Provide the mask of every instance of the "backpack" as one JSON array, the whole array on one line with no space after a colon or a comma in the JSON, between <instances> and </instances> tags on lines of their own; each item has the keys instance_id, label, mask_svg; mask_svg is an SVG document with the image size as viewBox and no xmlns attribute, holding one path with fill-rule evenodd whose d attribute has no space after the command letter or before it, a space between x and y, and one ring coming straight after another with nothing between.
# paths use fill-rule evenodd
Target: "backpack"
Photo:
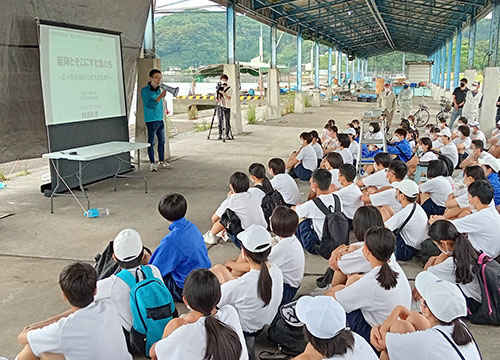
<instances>
[{"instance_id":1,"label":"backpack","mask_svg":"<svg viewBox=\"0 0 500 360\"><path fill-rule=\"evenodd\" d=\"M267 224L269 225L272 213L276 207L281 205L286 206L286 204L283 197L279 191L273 189L273 190L266 193L263 187L259 185L254 186L259 189L265 193L265 195L261 203L261 207L263 211Z\"/></svg>"},{"instance_id":2,"label":"backpack","mask_svg":"<svg viewBox=\"0 0 500 360\"><path fill-rule=\"evenodd\" d=\"M478 266L476 272L481 290L482 302L480 308L475 313L470 315L471 322L475 324L489 324L500 325L500 263L481 252L478 258Z\"/></svg>"},{"instance_id":3,"label":"backpack","mask_svg":"<svg viewBox=\"0 0 500 360\"><path fill-rule=\"evenodd\" d=\"M172 296L163 281L154 277L151 267L142 265L136 271L135 276L125 269L119 272L116 276L125 282L131 288L130 297L130 302L133 319L133 325L130 332L130 348L135 352L144 354L148 357L151 346L162 338L163 332L166 325L172 318L177 316L174 302ZM139 280L139 273L143 273L143 280Z\"/></svg>"},{"instance_id":4,"label":"backpack","mask_svg":"<svg viewBox=\"0 0 500 360\"><path fill-rule=\"evenodd\" d=\"M97 275L97 280L101 280L119 272L120 268L117 262L113 258L113 241L110 241L102 253L95 256L95 262L94 267L96 271ZM151 255L152 253L150 249L146 247L143 249Z\"/></svg>"},{"instance_id":5,"label":"backpack","mask_svg":"<svg viewBox=\"0 0 500 360\"><path fill-rule=\"evenodd\" d=\"M300 354L304 351L307 344L304 337L303 330L304 325L297 319L295 312L296 301L291 302L291 303L281 306L278 312L268 330L268 339L273 343L277 345L280 352L292 356L296 356Z\"/></svg>"},{"instance_id":6,"label":"backpack","mask_svg":"<svg viewBox=\"0 0 500 360\"><path fill-rule=\"evenodd\" d=\"M220 222L224 227L228 233L235 236L239 234L239 233L243 231L240 218L238 216L234 211L230 209L226 209L226 210L222 215L220 219Z\"/></svg>"},{"instance_id":7,"label":"backpack","mask_svg":"<svg viewBox=\"0 0 500 360\"><path fill-rule=\"evenodd\" d=\"M333 194L335 208L331 210L331 205L328 209L319 198L312 199L314 203L325 215L325 220L323 226L322 238L320 239L320 243L316 245L315 249L317 253L324 257L325 259L329 259L331 255L331 252L339 246L343 244L347 245L349 242L349 227L348 220L344 213L340 211L341 205L339 197L335 194Z\"/></svg>"},{"instance_id":8,"label":"backpack","mask_svg":"<svg viewBox=\"0 0 500 360\"><path fill-rule=\"evenodd\" d=\"M435 153L439 160L443 161L445 163L447 170L446 174L443 175L448 177L453 175L454 169L453 162L446 156L439 152L436 152L432 151Z\"/></svg>"}]
</instances>

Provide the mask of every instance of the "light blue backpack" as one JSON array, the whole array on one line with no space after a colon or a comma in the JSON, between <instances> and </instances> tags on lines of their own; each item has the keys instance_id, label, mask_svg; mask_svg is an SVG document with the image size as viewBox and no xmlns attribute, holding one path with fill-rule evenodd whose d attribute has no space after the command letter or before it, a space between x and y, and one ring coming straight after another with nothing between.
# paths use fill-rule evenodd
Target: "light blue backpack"
<instances>
[{"instance_id":1,"label":"light blue backpack","mask_svg":"<svg viewBox=\"0 0 500 360\"><path fill-rule=\"evenodd\" d=\"M166 325L172 318L177 316L175 305L171 294L163 281L154 277L151 267L147 266L142 266L136 270L136 276L132 275L128 270L121 270L116 276L125 282L131 289L130 296L130 302L133 319L133 325L130 334L130 347L133 352L141 353L149 357L149 350L154 343L162 338L163 332ZM141 281L139 275L140 271L144 275Z\"/></svg>"}]
</instances>

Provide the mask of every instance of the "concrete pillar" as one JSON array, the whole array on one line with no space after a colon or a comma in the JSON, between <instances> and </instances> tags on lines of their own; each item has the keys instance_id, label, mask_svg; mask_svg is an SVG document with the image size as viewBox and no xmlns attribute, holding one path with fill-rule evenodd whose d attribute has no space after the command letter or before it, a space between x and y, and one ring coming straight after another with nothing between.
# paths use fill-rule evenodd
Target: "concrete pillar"
<instances>
[{"instance_id":1,"label":"concrete pillar","mask_svg":"<svg viewBox=\"0 0 500 360\"><path fill-rule=\"evenodd\" d=\"M270 29L270 37L271 57L271 61L270 63L271 69L276 69L277 65L277 27L273 24Z\"/></svg>"},{"instance_id":2,"label":"concrete pillar","mask_svg":"<svg viewBox=\"0 0 500 360\"><path fill-rule=\"evenodd\" d=\"M360 82L361 80L360 62L361 60L358 58L356 58L356 82Z\"/></svg>"},{"instance_id":3,"label":"concrete pillar","mask_svg":"<svg viewBox=\"0 0 500 360\"><path fill-rule=\"evenodd\" d=\"M327 86L330 87L332 86L332 47L329 47L328 50L328 69L327 78L328 76L327 82Z\"/></svg>"},{"instance_id":4,"label":"concrete pillar","mask_svg":"<svg viewBox=\"0 0 500 360\"><path fill-rule=\"evenodd\" d=\"M231 128L234 135L240 134L243 130L242 127L241 104L239 93L240 86L239 77L239 68L237 64L224 64L223 71L229 78L228 82L228 86L233 90L233 95L230 102L231 109L230 116Z\"/></svg>"},{"instance_id":5,"label":"concrete pillar","mask_svg":"<svg viewBox=\"0 0 500 360\"><path fill-rule=\"evenodd\" d=\"M459 86L460 73L461 57L462 34L462 33L460 29L458 31L457 29L456 45L455 58L454 79L454 86L455 88Z\"/></svg>"},{"instance_id":6,"label":"concrete pillar","mask_svg":"<svg viewBox=\"0 0 500 360\"><path fill-rule=\"evenodd\" d=\"M305 112L304 95L302 92L296 92L294 100L294 113L303 113Z\"/></svg>"},{"instance_id":7,"label":"concrete pillar","mask_svg":"<svg viewBox=\"0 0 500 360\"><path fill-rule=\"evenodd\" d=\"M337 77L338 85L341 85L342 83L342 60L343 54L342 56L342 52L339 48L339 50L337 50Z\"/></svg>"},{"instance_id":8,"label":"concrete pillar","mask_svg":"<svg viewBox=\"0 0 500 360\"><path fill-rule=\"evenodd\" d=\"M498 62L497 61L499 37L500 10L500 5L496 0L493 4L492 19L491 18L490 29L489 47L488 66L493 67L497 66Z\"/></svg>"},{"instance_id":9,"label":"concrete pillar","mask_svg":"<svg viewBox=\"0 0 500 360\"><path fill-rule=\"evenodd\" d=\"M267 120L273 120L280 119L281 115L280 102L279 74L279 69L270 69L268 75L267 103Z\"/></svg>"},{"instance_id":10,"label":"concrete pillar","mask_svg":"<svg viewBox=\"0 0 500 360\"><path fill-rule=\"evenodd\" d=\"M226 12L226 22L227 44L227 64L235 64L236 40L235 14L234 2L228 2Z\"/></svg>"},{"instance_id":11,"label":"concrete pillar","mask_svg":"<svg viewBox=\"0 0 500 360\"><path fill-rule=\"evenodd\" d=\"M469 69L465 70L464 77L468 80L468 84L470 88L473 81L474 83L476 76L476 70L474 69Z\"/></svg>"},{"instance_id":12,"label":"concrete pillar","mask_svg":"<svg viewBox=\"0 0 500 360\"><path fill-rule=\"evenodd\" d=\"M300 31L299 30L297 37L297 82L296 87L297 87L296 91L297 93L302 92L302 35Z\"/></svg>"},{"instance_id":13,"label":"concrete pillar","mask_svg":"<svg viewBox=\"0 0 500 360\"><path fill-rule=\"evenodd\" d=\"M355 60L352 60L351 65L351 71L352 69L351 73L352 83L353 85L356 81L355 63Z\"/></svg>"},{"instance_id":14,"label":"concrete pillar","mask_svg":"<svg viewBox=\"0 0 500 360\"><path fill-rule=\"evenodd\" d=\"M320 107L321 105L321 97L319 88L314 88L312 92L312 98L311 105L314 107Z\"/></svg>"},{"instance_id":15,"label":"concrete pillar","mask_svg":"<svg viewBox=\"0 0 500 360\"><path fill-rule=\"evenodd\" d=\"M319 44L318 42L314 42L314 84L315 88L319 88Z\"/></svg>"},{"instance_id":16,"label":"concrete pillar","mask_svg":"<svg viewBox=\"0 0 500 360\"><path fill-rule=\"evenodd\" d=\"M349 62L348 55L345 55L346 66L345 77L346 82L348 82L349 76L350 78L349 67Z\"/></svg>"},{"instance_id":17,"label":"concrete pillar","mask_svg":"<svg viewBox=\"0 0 500 360\"><path fill-rule=\"evenodd\" d=\"M435 58L434 53L430 55L430 61L432 62L431 69L431 84L434 84L435 76Z\"/></svg>"},{"instance_id":18,"label":"concrete pillar","mask_svg":"<svg viewBox=\"0 0 500 360\"><path fill-rule=\"evenodd\" d=\"M407 53L403 52L402 57L402 73L404 76L406 67L405 65L406 59L406 54Z\"/></svg>"},{"instance_id":19,"label":"concrete pillar","mask_svg":"<svg viewBox=\"0 0 500 360\"><path fill-rule=\"evenodd\" d=\"M482 86L483 97L481 110L479 120L481 127L481 129L488 137L492 129L496 127L495 119L496 117L496 103L500 92L498 80L500 76L500 71L499 67L485 67L484 80Z\"/></svg>"},{"instance_id":20,"label":"concrete pillar","mask_svg":"<svg viewBox=\"0 0 500 360\"><path fill-rule=\"evenodd\" d=\"M441 75L440 82L439 84L441 89L444 89L445 74L446 54L446 43L444 43L441 48L440 54L441 58Z\"/></svg>"},{"instance_id":21,"label":"concrete pillar","mask_svg":"<svg viewBox=\"0 0 500 360\"><path fill-rule=\"evenodd\" d=\"M448 46L447 65L447 71L446 86L446 90L450 90L451 88L451 78L452 58L452 54L453 42L453 38L450 38L448 42Z\"/></svg>"},{"instance_id":22,"label":"concrete pillar","mask_svg":"<svg viewBox=\"0 0 500 360\"><path fill-rule=\"evenodd\" d=\"M474 67L474 55L476 39L477 23L475 19L473 19L469 28L469 33L468 50L468 54L467 69L473 69Z\"/></svg>"},{"instance_id":23,"label":"concrete pillar","mask_svg":"<svg viewBox=\"0 0 500 360\"><path fill-rule=\"evenodd\" d=\"M149 82L149 71L152 69L161 69L161 60L158 58L141 58L137 60L138 76L137 83L136 112L135 137L135 142L147 142L147 129L144 120L143 100L140 94L141 89ZM167 160L170 156L169 142L168 125L164 118L165 126L165 133L166 137L165 146L165 157ZM149 161L148 158L147 149L142 149L140 154L141 158L144 162ZM155 146L155 158L158 159L157 146Z\"/></svg>"},{"instance_id":24,"label":"concrete pillar","mask_svg":"<svg viewBox=\"0 0 500 360\"><path fill-rule=\"evenodd\" d=\"M143 44L144 58L154 57L155 52L154 31L154 13L153 15L154 10L151 5L148 11L148 18L146 24L144 35Z\"/></svg>"}]
</instances>

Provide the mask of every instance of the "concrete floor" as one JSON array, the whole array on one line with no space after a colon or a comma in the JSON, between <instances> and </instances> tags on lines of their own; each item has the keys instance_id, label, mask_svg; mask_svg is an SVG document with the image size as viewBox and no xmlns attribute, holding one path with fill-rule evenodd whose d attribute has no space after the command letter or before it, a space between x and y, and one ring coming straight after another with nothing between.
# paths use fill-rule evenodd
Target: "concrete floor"
<instances>
[{"instance_id":1,"label":"concrete floor","mask_svg":"<svg viewBox=\"0 0 500 360\"><path fill-rule=\"evenodd\" d=\"M0 355L12 359L20 349L15 338L25 325L64 311L67 307L61 297L57 282L57 275L64 266L75 260L91 261L121 229L129 227L141 232L144 244L154 249L167 232L168 225L156 211L158 199L165 193L178 192L186 196L189 205L187 217L203 232L209 228L211 215L227 194L229 177L235 170L246 171L252 162L266 163L272 157L286 158L290 152L299 146L298 134L304 130L320 129L329 118L334 118L342 130L351 119L360 118L364 110L374 108L373 104L342 102L308 109L306 114L291 114L284 117L282 122L273 121L244 126L244 134L225 144L216 140L206 141L206 132L180 134L171 140L172 155L182 157L173 163L174 169L148 173L149 193L144 195L143 183L136 179L119 179L117 192L112 191L112 181L108 180L88 187L92 207L108 207L111 215L103 218L89 219L83 217L81 209L72 198L60 197L55 200L55 215L49 213L49 199L43 197L39 190L42 175L49 171L44 160L33 160L28 162L29 175L9 179L7 188L0 190L0 213L16 214L0 220L0 256L3 272L0 289L2 324L0 331ZM498 359L500 328L486 326L472 326L472 330L480 345L484 359ZM311 292L315 287L314 281L326 268L327 262L319 257L306 255L306 276L300 294ZM237 249L231 244L219 244L208 249L213 264L237 255ZM402 265L409 278L414 278L422 266L414 262ZM309 184L302 182L298 185L305 198ZM264 336L258 339L260 349L269 347ZM12 164L0 166L7 175ZM433 103L433 115L438 111Z\"/></svg>"}]
</instances>

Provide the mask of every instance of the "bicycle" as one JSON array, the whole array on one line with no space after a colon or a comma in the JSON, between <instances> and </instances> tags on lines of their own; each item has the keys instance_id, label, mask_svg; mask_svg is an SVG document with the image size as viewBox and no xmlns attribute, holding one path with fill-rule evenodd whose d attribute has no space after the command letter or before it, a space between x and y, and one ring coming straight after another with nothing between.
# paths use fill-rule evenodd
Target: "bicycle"
<instances>
[{"instance_id":1,"label":"bicycle","mask_svg":"<svg viewBox=\"0 0 500 360\"><path fill-rule=\"evenodd\" d=\"M422 96L422 100L419 105L419 109L413 114L415 120L414 121L414 125L417 127L421 127L425 126L428 122L430 118L430 114L428 109L429 109L425 103L423 98Z\"/></svg>"},{"instance_id":2,"label":"bicycle","mask_svg":"<svg viewBox=\"0 0 500 360\"><path fill-rule=\"evenodd\" d=\"M441 96L440 101L440 110L437 114L436 117L436 124L438 124L440 119L448 119L450 115L452 108L451 102L447 100L446 96Z\"/></svg>"}]
</instances>

